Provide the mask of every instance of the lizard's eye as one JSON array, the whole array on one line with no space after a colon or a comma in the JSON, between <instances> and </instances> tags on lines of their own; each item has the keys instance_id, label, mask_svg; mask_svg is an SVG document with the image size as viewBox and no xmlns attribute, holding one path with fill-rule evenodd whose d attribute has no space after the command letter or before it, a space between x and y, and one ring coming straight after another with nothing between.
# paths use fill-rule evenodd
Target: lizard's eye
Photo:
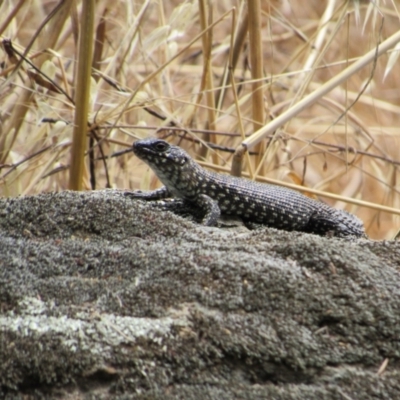
<instances>
[{"instance_id":1,"label":"lizard's eye","mask_svg":"<svg viewBox=\"0 0 400 400\"><path fill-rule=\"evenodd\" d=\"M164 151L168 148L168 144L165 142L159 141L161 142L157 142L154 147L155 147L156 150L160 152Z\"/></svg>"}]
</instances>

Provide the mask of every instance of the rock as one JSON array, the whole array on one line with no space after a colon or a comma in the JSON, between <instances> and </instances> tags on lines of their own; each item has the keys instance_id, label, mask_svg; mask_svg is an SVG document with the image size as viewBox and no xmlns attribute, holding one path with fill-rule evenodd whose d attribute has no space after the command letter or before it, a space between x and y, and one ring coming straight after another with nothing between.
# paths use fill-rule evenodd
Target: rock
<instances>
[{"instance_id":1,"label":"rock","mask_svg":"<svg viewBox=\"0 0 400 400\"><path fill-rule=\"evenodd\" d=\"M362 239L352 241L269 229L250 231L204 227L169 212L160 210L152 204L126 198L121 192L109 190L83 193L67 192L0 200L0 398L83 398L244 399L400 399L400 244L396 242L375 242Z\"/></svg>"}]
</instances>

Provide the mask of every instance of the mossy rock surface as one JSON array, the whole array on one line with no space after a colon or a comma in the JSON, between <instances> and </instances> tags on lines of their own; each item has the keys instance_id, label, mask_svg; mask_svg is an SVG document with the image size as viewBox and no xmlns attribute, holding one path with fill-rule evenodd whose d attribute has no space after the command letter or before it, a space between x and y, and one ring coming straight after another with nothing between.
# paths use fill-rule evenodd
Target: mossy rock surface
<instances>
[{"instance_id":1,"label":"mossy rock surface","mask_svg":"<svg viewBox=\"0 0 400 400\"><path fill-rule=\"evenodd\" d=\"M375 242L362 239L353 241L271 229L252 231L204 227L153 205L125 197L121 192L108 190L82 193L67 192L0 200L0 398L63 398L264 399L400 399L400 244L396 242ZM377 374L383 363L388 363L385 372Z\"/></svg>"}]
</instances>

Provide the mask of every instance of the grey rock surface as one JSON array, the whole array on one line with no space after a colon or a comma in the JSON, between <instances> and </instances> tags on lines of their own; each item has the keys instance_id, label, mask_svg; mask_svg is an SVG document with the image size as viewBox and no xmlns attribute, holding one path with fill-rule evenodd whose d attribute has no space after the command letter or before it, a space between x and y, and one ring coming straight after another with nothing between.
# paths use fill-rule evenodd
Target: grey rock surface
<instances>
[{"instance_id":1,"label":"grey rock surface","mask_svg":"<svg viewBox=\"0 0 400 400\"><path fill-rule=\"evenodd\" d=\"M0 200L0 398L127 399L347 399L400 399L400 244L395 242L375 242L362 239L353 241L268 229L253 231L204 227L147 203L127 198L118 190L80 193L68 192Z\"/></svg>"}]
</instances>

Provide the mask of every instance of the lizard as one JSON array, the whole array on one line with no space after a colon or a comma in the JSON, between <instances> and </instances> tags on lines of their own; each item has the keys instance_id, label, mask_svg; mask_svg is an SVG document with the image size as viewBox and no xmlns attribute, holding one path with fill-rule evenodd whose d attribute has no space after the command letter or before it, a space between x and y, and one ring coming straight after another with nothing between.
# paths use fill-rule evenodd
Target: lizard
<instances>
[{"instance_id":1,"label":"lizard","mask_svg":"<svg viewBox=\"0 0 400 400\"><path fill-rule=\"evenodd\" d=\"M335 208L306 196L297 191L276 185L260 183L247 179L214 172L205 169L195 162L191 156L181 148L158 138L149 138L134 142L132 148L134 154L150 166L164 186L153 191L126 191L125 195L144 200L158 200L172 197L181 199L200 209L204 214L202 221L203 225L212 226L216 224L221 213L240 217L246 223L268 226L289 231L299 231L317 234L344 237L348 236L365 237L363 222L352 214Z\"/></svg>"}]
</instances>

